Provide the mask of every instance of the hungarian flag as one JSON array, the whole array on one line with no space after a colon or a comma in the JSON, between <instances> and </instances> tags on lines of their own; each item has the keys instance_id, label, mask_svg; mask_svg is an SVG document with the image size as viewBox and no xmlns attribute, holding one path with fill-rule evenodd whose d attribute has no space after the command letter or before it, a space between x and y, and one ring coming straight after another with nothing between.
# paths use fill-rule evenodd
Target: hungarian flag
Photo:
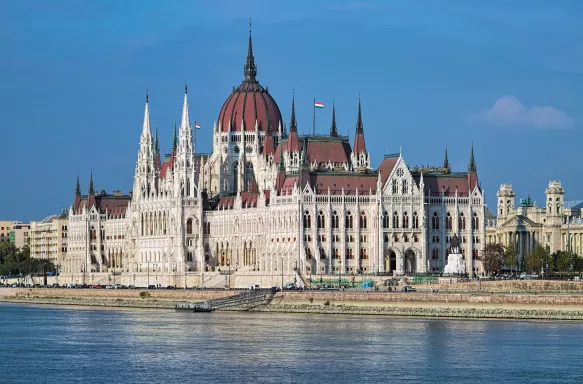
<instances>
[{"instance_id":1,"label":"hungarian flag","mask_svg":"<svg viewBox=\"0 0 583 384\"><path fill-rule=\"evenodd\" d=\"M197 123L195 123L195 129L199 129L202 127Z\"/></svg>"},{"instance_id":2,"label":"hungarian flag","mask_svg":"<svg viewBox=\"0 0 583 384\"><path fill-rule=\"evenodd\" d=\"M324 106L323 102L315 101L314 106L316 108L323 108Z\"/></svg>"}]
</instances>

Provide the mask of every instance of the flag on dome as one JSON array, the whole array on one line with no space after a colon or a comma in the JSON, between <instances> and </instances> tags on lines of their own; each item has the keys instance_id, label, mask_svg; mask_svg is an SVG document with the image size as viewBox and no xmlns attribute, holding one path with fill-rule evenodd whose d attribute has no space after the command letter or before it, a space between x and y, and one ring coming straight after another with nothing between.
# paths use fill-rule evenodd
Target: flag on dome
<instances>
[{"instance_id":1,"label":"flag on dome","mask_svg":"<svg viewBox=\"0 0 583 384\"><path fill-rule=\"evenodd\" d=\"M197 123L195 121L195 129L199 129L202 127Z\"/></svg>"},{"instance_id":2,"label":"flag on dome","mask_svg":"<svg viewBox=\"0 0 583 384\"><path fill-rule=\"evenodd\" d=\"M324 106L323 102L315 101L314 103L314 107L317 108L323 108Z\"/></svg>"}]
</instances>

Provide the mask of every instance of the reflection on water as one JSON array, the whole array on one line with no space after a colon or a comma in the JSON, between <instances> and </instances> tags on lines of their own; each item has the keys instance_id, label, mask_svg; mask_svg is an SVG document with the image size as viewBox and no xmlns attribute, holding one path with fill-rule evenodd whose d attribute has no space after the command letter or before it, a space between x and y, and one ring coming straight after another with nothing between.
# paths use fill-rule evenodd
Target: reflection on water
<instances>
[{"instance_id":1,"label":"reflection on water","mask_svg":"<svg viewBox=\"0 0 583 384\"><path fill-rule=\"evenodd\" d=\"M0 363L0 383L60 382L141 383L216 382L220 383L375 382L495 383L502 382L557 383L578 382L583 375L581 364L583 360L583 323L576 322L452 320L359 316L251 313L237 312L199 314L157 310L118 310L0 304Z\"/></svg>"}]
</instances>

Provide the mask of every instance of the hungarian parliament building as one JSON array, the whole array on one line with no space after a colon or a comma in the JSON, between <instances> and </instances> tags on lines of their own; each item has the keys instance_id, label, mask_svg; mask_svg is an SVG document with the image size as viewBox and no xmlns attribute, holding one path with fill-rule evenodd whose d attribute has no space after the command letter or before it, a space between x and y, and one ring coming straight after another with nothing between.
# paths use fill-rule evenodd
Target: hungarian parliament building
<instances>
[{"instance_id":1,"label":"hungarian parliament building","mask_svg":"<svg viewBox=\"0 0 583 384\"><path fill-rule=\"evenodd\" d=\"M92 175L87 195L82 194L79 179L69 214L67 251L60 267L63 282L92 284L113 281L129 285L222 286L227 276L237 281L236 285L251 284L271 285L281 281L305 281L315 275L411 275L421 273L441 273L446 265L451 236L458 235L467 272L482 273L479 255L485 244L484 218L485 210L484 192L479 184L473 146L469 154L467 172L452 172L446 150L442 165L434 167L409 167L401 153L386 155L377 167L373 167L366 145L364 121L360 101L355 106L356 127L353 140L338 133L333 106L328 135L298 135L293 97L289 124L284 124L278 105L267 89L258 82L250 33L243 80L226 99L214 124L212 154L197 153L189 112L188 94L185 86L181 122L175 131L171 154L161 154L157 131L152 134L147 95L133 186L131 194L95 192Z\"/></svg>"}]
</instances>

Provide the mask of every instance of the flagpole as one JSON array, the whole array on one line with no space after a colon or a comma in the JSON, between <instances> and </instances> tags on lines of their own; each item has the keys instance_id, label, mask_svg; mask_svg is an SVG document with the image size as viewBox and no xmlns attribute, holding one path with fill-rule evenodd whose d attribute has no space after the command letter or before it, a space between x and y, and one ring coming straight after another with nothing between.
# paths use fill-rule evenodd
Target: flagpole
<instances>
[{"instance_id":1,"label":"flagpole","mask_svg":"<svg viewBox=\"0 0 583 384\"><path fill-rule=\"evenodd\" d=\"M316 99L314 97L313 104L313 135L315 135L315 114L316 108L315 103Z\"/></svg>"}]
</instances>

